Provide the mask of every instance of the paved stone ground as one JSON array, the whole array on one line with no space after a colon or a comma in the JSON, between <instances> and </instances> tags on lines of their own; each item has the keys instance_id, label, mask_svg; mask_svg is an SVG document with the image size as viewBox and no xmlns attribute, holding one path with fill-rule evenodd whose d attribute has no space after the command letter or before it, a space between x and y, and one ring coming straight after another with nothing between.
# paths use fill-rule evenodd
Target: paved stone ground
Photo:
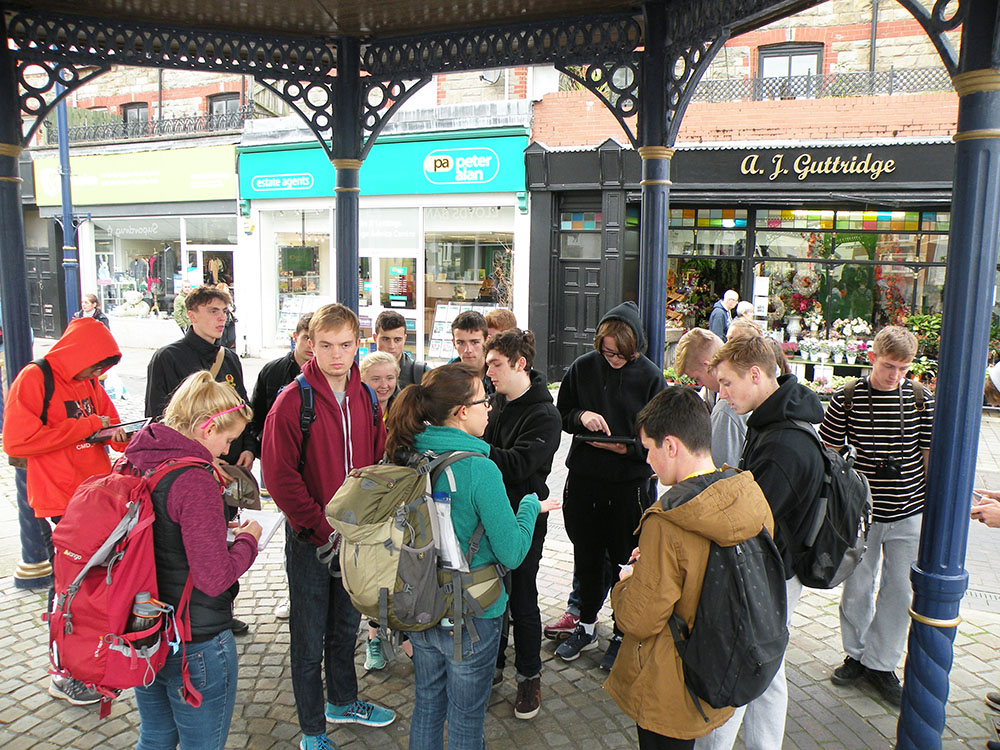
<instances>
[{"instance_id":1,"label":"paved stone ground","mask_svg":"<svg viewBox=\"0 0 1000 750\"><path fill-rule=\"evenodd\" d=\"M117 701L108 720L100 721L95 708L70 706L47 696L45 631L39 620L45 601L43 593L15 589L9 574L18 558L17 519L10 468L0 467L0 564L7 577L0 581L0 744L3 750L119 748L134 747L137 739L138 714L130 691ZM842 661L837 614L838 592L806 590L795 613L788 653L790 697L784 750L891 748L898 714L867 690L832 686L828 675ZM237 639L241 674L237 706L227 747L260 749L297 747L298 733L290 681L287 625L270 614L286 591L280 532L244 579L236 613L251 624L251 634ZM602 651L588 652L569 665L554 657L552 642L543 643L543 702L540 714L529 722L513 719L514 686L511 666L505 682L493 691L486 726L489 747L532 749L635 747L634 727L602 690L604 675L597 667ZM1000 643L999 532L975 525L969 535L970 594L963 603L963 621L956 639L944 748L984 747L994 715L982 702L983 693L999 681L993 660ZM404 656L381 672L363 673L363 634L359 634L357 663L361 696L395 708L400 718L385 729L338 728L330 735L344 748L405 748L413 696L412 668ZM544 620L560 615L570 585L572 553L558 512L550 520L539 584ZM978 479L985 485L1000 488L1000 421L985 420L980 441ZM121 403L122 418L140 414L147 351L129 350L119 368L133 399ZM557 493L566 476L561 460L567 446L565 440L549 485ZM607 607L599 625L602 647L611 631ZM264 360L245 360L247 379L252 382Z\"/></svg>"}]
</instances>

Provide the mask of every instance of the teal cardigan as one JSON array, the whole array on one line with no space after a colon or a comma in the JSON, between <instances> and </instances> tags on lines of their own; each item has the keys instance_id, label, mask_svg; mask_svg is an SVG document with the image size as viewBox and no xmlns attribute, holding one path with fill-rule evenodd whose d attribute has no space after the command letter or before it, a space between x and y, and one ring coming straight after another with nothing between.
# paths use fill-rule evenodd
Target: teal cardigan
<instances>
[{"instance_id":1,"label":"teal cardigan","mask_svg":"<svg viewBox=\"0 0 1000 750\"><path fill-rule=\"evenodd\" d=\"M455 428L429 425L415 437L415 450L422 452L429 450L438 453L454 450L475 452L479 455L461 460L451 465L457 490L451 494L452 522L463 552L467 553L469 541L479 522L483 524L485 532L480 545L471 562L472 568L498 562L510 569L518 567L524 559L531 545L536 520L540 510L540 503L535 496L529 495L522 499L515 515L508 500L500 471L488 457L490 449L489 444ZM507 605L507 594L504 590L497 602L485 611L484 618L501 617ZM447 475L442 474L434 485L435 491L450 492Z\"/></svg>"}]
</instances>

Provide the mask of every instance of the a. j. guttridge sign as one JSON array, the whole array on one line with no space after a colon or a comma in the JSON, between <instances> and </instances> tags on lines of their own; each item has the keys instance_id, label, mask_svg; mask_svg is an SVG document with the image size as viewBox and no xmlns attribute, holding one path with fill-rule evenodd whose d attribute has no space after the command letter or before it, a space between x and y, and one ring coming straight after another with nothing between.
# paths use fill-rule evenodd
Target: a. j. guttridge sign
<instances>
[{"instance_id":1,"label":"a. j. guttridge sign","mask_svg":"<svg viewBox=\"0 0 1000 750\"><path fill-rule=\"evenodd\" d=\"M874 181L885 175L893 173L897 167L894 159L879 158L871 151L846 155L814 156L812 152L804 151L793 156L783 151L767 153L748 153L740 163L740 173L745 176L762 178L772 182L793 179L800 181L806 181L814 177L841 175L867 179Z\"/></svg>"}]
</instances>

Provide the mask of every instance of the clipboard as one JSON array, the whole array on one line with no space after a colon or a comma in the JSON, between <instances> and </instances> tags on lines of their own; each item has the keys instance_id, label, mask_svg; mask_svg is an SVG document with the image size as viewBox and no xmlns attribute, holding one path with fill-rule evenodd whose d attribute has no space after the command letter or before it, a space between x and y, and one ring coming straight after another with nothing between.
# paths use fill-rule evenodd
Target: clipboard
<instances>
[{"instance_id":1,"label":"clipboard","mask_svg":"<svg viewBox=\"0 0 1000 750\"><path fill-rule=\"evenodd\" d=\"M258 550L263 551L278 529L286 521L283 513L275 511L255 510L245 508L240 510L236 518L242 521L253 520L260 524L262 531L258 543ZM227 529L227 542L234 542L236 538L235 529Z\"/></svg>"}]
</instances>

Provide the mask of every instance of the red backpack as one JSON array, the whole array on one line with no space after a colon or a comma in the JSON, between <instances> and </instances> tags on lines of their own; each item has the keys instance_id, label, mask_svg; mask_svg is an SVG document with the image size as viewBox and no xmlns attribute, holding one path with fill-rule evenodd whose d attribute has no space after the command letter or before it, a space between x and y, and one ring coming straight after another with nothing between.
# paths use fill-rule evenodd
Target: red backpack
<instances>
[{"instance_id":1,"label":"red backpack","mask_svg":"<svg viewBox=\"0 0 1000 750\"><path fill-rule=\"evenodd\" d=\"M46 615L49 625L51 673L79 680L103 695L99 716L104 719L110 712L110 703L125 688L150 685L171 651L184 653L184 641L191 639L188 606L193 586L190 573L178 609L164 604L165 615L157 619L156 625L140 632L126 632L136 594L149 591L155 600L158 594L153 539L154 508L151 495L158 483L169 473L194 466L209 470L222 482L215 465L195 457L168 460L143 475L121 458L110 474L91 477L81 483L68 502L65 513L52 532L55 591L51 612ZM182 667L186 701L195 708L201 704L201 694L191 685L186 660ZM134 642L159 634L157 642L137 649Z\"/></svg>"}]
</instances>

